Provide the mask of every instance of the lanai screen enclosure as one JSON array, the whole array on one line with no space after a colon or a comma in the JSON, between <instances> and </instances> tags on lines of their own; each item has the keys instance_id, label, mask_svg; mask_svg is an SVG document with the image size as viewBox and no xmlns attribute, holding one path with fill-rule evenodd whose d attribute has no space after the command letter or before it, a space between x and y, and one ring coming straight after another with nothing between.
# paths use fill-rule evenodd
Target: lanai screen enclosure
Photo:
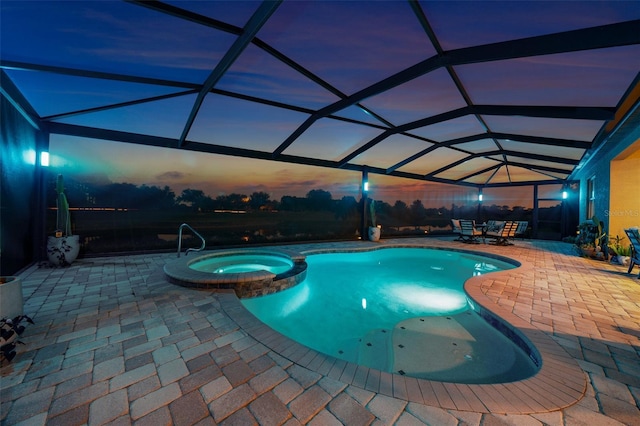
<instances>
[{"instance_id":1,"label":"lanai screen enclosure","mask_svg":"<svg viewBox=\"0 0 640 426\"><path fill-rule=\"evenodd\" d=\"M379 219L391 234L402 234L409 227L423 232L444 229L450 216L518 215L525 209L542 237L546 221L560 221L559 215L577 216L574 208L557 209L563 189L575 193L574 173L629 115L628 101L640 77L640 3L633 1L599 2L262 1L47 1L31 2L4 0L1 6L2 179L2 269L14 269L39 256L51 213L51 182L59 172L65 175L77 230L97 252L158 248L157 241L170 241L186 211L200 215L199 225L212 227L212 243L269 242L280 238L342 238L359 232L363 179L371 184L370 198L380 201ZM136 233L141 219L151 217L145 208L158 212L153 242ZM298 223L302 211L320 211L309 224ZM223 229L232 229L230 240L216 240L213 235ZM6 240L26 241L18 248L8 248ZM39 161L43 153L49 153L48 169ZM238 219L249 211L256 213L249 222ZM322 225L331 230L323 235L312 233ZM18 214L5 214L8 205ZM572 230L560 228L557 237Z\"/></svg>"}]
</instances>

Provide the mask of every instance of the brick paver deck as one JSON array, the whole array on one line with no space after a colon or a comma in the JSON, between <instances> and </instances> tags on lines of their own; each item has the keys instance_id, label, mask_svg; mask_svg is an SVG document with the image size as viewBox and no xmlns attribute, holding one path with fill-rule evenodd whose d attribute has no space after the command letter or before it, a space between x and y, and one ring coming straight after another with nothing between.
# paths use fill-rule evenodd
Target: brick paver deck
<instances>
[{"instance_id":1,"label":"brick paver deck","mask_svg":"<svg viewBox=\"0 0 640 426\"><path fill-rule=\"evenodd\" d=\"M176 254L80 259L67 269L34 266L22 273L25 310L35 321L23 334L16 359L0 368L1 403L0 420L3 425L160 424L360 425L377 424L487 425L514 424L549 425L640 425L640 279L625 273L627 268L578 257L569 244L544 241L517 241L514 246L469 245L434 238L383 240L380 245L399 243L476 250L509 256L523 263L518 269L475 277L465 287L474 300L519 328L541 351L544 368L532 378L515 383L492 385L463 385L414 379L360 367L328 357L289 341L255 320L232 295L184 288L167 283L161 267ZM339 247L363 247L376 243L353 242L294 245L297 251Z\"/></svg>"}]
</instances>

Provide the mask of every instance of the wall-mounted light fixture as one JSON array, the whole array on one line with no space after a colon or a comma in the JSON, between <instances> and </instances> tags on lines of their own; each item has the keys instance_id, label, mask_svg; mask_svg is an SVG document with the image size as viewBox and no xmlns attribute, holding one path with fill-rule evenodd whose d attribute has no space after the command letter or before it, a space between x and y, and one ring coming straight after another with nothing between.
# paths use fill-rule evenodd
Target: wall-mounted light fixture
<instances>
[{"instance_id":1,"label":"wall-mounted light fixture","mask_svg":"<svg viewBox=\"0 0 640 426\"><path fill-rule=\"evenodd\" d=\"M481 202L483 201L483 196L482 189L479 189L478 197L478 201Z\"/></svg>"},{"instance_id":2,"label":"wall-mounted light fixture","mask_svg":"<svg viewBox=\"0 0 640 426\"><path fill-rule=\"evenodd\" d=\"M369 191L368 172L366 168L366 166L362 171L362 189L365 194Z\"/></svg>"},{"instance_id":3,"label":"wall-mounted light fixture","mask_svg":"<svg viewBox=\"0 0 640 426\"><path fill-rule=\"evenodd\" d=\"M49 152L45 151L41 151L43 152L40 152L40 165L43 167L47 167L50 165L49 158Z\"/></svg>"},{"instance_id":4,"label":"wall-mounted light fixture","mask_svg":"<svg viewBox=\"0 0 640 426\"><path fill-rule=\"evenodd\" d=\"M568 198L568 194L567 190L563 190L562 193L562 199L566 199Z\"/></svg>"}]
</instances>

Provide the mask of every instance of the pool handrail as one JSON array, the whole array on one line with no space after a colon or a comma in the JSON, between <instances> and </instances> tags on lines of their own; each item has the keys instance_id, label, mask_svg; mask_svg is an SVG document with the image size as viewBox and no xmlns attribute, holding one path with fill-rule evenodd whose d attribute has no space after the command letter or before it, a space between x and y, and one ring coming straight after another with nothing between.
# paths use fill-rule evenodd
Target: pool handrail
<instances>
[{"instance_id":1,"label":"pool handrail","mask_svg":"<svg viewBox=\"0 0 640 426\"><path fill-rule=\"evenodd\" d=\"M186 223L182 223L179 228L178 237L178 248L177 257L180 257L182 238L182 234L183 228L187 228L195 235L200 238L202 243L200 248L189 248L185 250L185 257L191 250L196 252L201 251L205 248L206 243L204 237L203 237L189 225Z\"/></svg>"}]
</instances>

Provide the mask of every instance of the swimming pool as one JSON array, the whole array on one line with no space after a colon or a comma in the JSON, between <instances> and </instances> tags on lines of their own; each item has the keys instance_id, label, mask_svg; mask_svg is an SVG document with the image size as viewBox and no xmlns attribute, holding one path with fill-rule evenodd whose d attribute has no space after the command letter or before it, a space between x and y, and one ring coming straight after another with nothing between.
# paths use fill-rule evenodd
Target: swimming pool
<instances>
[{"instance_id":1,"label":"swimming pool","mask_svg":"<svg viewBox=\"0 0 640 426\"><path fill-rule=\"evenodd\" d=\"M532 376L539 368L533 346L522 337L512 339L516 331L494 317L487 321L488 312L478 308L466 296L462 286L468 278L490 272L513 268L514 264L501 260L465 252L419 248L386 248L367 252L314 254L307 255L307 277L300 284L276 294L240 300L242 304L262 321L279 332L313 349L340 359L383 371L433 380L463 383L495 383L519 380Z\"/></svg>"}]
</instances>

